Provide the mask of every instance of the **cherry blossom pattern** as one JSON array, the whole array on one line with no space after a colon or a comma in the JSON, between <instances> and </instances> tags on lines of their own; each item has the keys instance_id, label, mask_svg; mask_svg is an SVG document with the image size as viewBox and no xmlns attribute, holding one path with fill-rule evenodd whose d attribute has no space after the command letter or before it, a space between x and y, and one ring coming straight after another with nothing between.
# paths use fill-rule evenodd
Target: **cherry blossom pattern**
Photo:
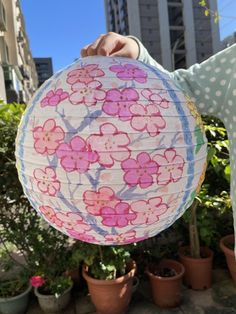
<instances>
[{"instance_id":1,"label":"cherry blossom pattern","mask_svg":"<svg viewBox=\"0 0 236 314\"><path fill-rule=\"evenodd\" d=\"M98 156L99 156L98 161L101 165L109 168L114 165L114 161L118 161L120 162L130 157L130 151L128 147L130 140L129 136L124 132L118 130L113 124L109 123L105 123L100 126L100 134L94 134L90 136L87 140L88 145L91 147L91 150L97 152Z\"/></svg>"},{"instance_id":2,"label":"cherry blossom pattern","mask_svg":"<svg viewBox=\"0 0 236 314\"><path fill-rule=\"evenodd\" d=\"M83 173L87 171L89 169L90 163L93 163L97 161L98 157L97 153L92 151L88 149L85 141L79 136L74 136L69 143L64 143L60 144L56 152L57 157L61 160L60 161L61 165L66 172L78 171L79 173Z\"/></svg>"},{"instance_id":3,"label":"cherry blossom pattern","mask_svg":"<svg viewBox=\"0 0 236 314\"><path fill-rule=\"evenodd\" d=\"M106 74L100 69L99 69L97 64L89 64L76 68L78 69L73 70L68 73L67 82L67 83L72 85L78 82L84 83L87 84L93 81L95 79L94 78L103 76Z\"/></svg>"},{"instance_id":4,"label":"cherry blossom pattern","mask_svg":"<svg viewBox=\"0 0 236 314\"><path fill-rule=\"evenodd\" d=\"M71 88L73 92L72 94L71 92L70 97L69 96L70 101L73 105L84 104L89 107L90 106L92 106L96 105L97 101L101 101L105 99L106 94L104 90L101 89L102 85L99 81L92 81L87 83L79 82L75 83Z\"/></svg>"},{"instance_id":5,"label":"cherry blossom pattern","mask_svg":"<svg viewBox=\"0 0 236 314\"><path fill-rule=\"evenodd\" d=\"M67 98L68 98L69 94L67 92L63 91L64 90L60 88L55 91L51 90L50 90L42 100L40 103L41 105L41 107L50 106L57 106L59 103Z\"/></svg>"},{"instance_id":6,"label":"cherry blossom pattern","mask_svg":"<svg viewBox=\"0 0 236 314\"><path fill-rule=\"evenodd\" d=\"M169 107L169 101L165 98L163 97L159 94L154 92L150 89L146 88L147 89L143 89L141 93L144 97L145 98L150 101L150 103L156 104L157 105L164 109L170 108Z\"/></svg>"},{"instance_id":7,"label":"cherry blossom pattern","mask_svg":"<svg viewBox=\"0 0 236 314\"><path fill-rule=\"evenodd\" d=\"M37 186L40 191L51 196L55 196L56 194L60 189L60 183L57 179L55 170L54 169L50 167L46 167L44 170L39 168L35 169L33 173L34 177L37 182Z\"/></svg>"},{"instance_id":8,"label":"cherry blossom pattern","mask_svg":"<svg viewBox=\"0 0 236 314\"><path fill-rule=\"evenodd\" d=\"M124 89L120 91L119 89L113 89L109 90L106 94L106 98L102 108L105 113L112 116L117 116L119 117L121 121L126 121L131 119L132 115L132 114L129 109L131 105L135 105L139 98L139 94L138 93L135 89L131 88L124 88Z\"/></svg>"},{"instance_id":9,"label":"cherry blossom pattern","mask_svg":"<svg viewBox=\"0 0 236 314\"><path fill-rule=\"evenodd\" d=\"M152 185L153 183L153 175L156 174L157 170L158 170L157 163L151 159L150 155L146 152L142 152L137 155L137 160L136 160L132 158L126 160L121 163L122 170L126 172L125 173L123 177L125 182L130 186L133 187L139 184L141 188L146 188Z\"/></svg>"},{"instance_id":10,"label":"cherry blossom pattern","mask_svg":"<svg viewBox=\"0 0 236 314\"><path fill-rule=\"evenodd\" d=\"M109 227L124 227L128 225L130 221L136 219L136 215L135 214L130 212L130 208L128 203L123 202L119 202L114 208L110 207L105 207L101 208L100 214L103 219L102 224Z\"/></svg>"},{"instance_id":11,"label":"cherry blossom pattern","mask_svg":"<svg viewBox=\"0 0 236 314\"><path fill-rule=\"evenodd\" d=\"M137 225L145 225L145 224L149 225L159 221L159 217L164 214L167 210L168 208L167 204L163 203L161 197L156 197L148 200L149 201L142 200L134 202L131 205L131 210L136 214L136 218L130 222L132 223L130 224Z\"/></svg>"},{"instance_id":12,"label":"cherry blossom pattern","mask_svg":"<svg viewBox=\"0 0 236 314\"><path fill-rule=\"evenodd\" d=\"M106 235L105 237L105 241L109 244L126 244L136 242L144 239L144 237L142 238L136 238L136 232L137 231L133 230L131 231L130 231L116 235Z\"/></svg>"},{"instance_id":13,"label":"cherry blossom pattern","mask_svg":"<svg viewBox=\"0 0 236 314\"><path fill-rule=\"evenodd\" d=\"M67 229L67 232L69 235L70 236L81 241L91 243L99 243L94 236L87 234L87 232L85 233L81 233L74 230Z\"/></svg>"},{"instance_id":14,"label":"cherry blossom pattern","mask_svg":"<svg viewBox=\"0 0 236 314\"><path fill-rule=\"evenodd\" d=\"M60 223L60 227L64 227L68 232L76 231L75 232L81 233L81 234L86 232L87 231L91 230L91 227L84 222L82 217L78 214L73 212L65 212L59 211L55 213L55 214L57 218Z\"/></svg>"},{"instance_id":15,"label":"cherry blossom pattern","mask_svg":"<svg viewBox=\"0 0 236 314\"><path fill-rule=\"evenodd\" d=\"M133 64L124 64L122 65L114 65L109 68L111 70L109 71L115 72L118 78L122 80L127 81L133 80L139 83L145 83L147 80L147 73L141 69L137 66Z\"/></svg>"},{"instance_id":16,"label":"cherry blossom pattern","mask_svg":"<svg viewBox=\"0 0 236 314\"><path fill-rule=\"evenodd\" d=\"M152 105L142 106L141 104L131 105L130 110L132 114L132 118L130 123L132 128L138 131L142 131L147 130L150 136L155 136L159 134L161 129L165 129L166 123L161 114L157 106L156 105Z\"/></svg>"},{"instance_id":17,"label":"cherry blossom pattern","mask_svg":"<svg viewBox=\"0 0 236 314\"><path fill-rule=\"evenodd\" d=\"M105 206L114 208L120 201L116 196L113 190L109 187L101 187L96 191L88 190L84 192L83 196L83 200L86 205L86 209L90 214L95 215L100 215L100 209Z\"/></svg>"},{"instance_id":18,"label":"cherry blossom pattern","mask_svg":"<svg viewBox=\"0 0 236 314\"><path fill-rule=\"evenodd\" d=\"M56 151L56 150L60 143L64 138L65 134L62 128L61 127L56 125L56 123L54 119L49 119L42 125L44 126L38 126L33 129L34 147L37 153L44 155L53 155Z\"/></svg>"},{"instance_id":19,"label":"cherry blossom pattern","mask_svg":"<svg viewBox=\"0 0 236 314\"><path fill-rule=\"evenodd\" d=\"M40 211L47 220L54 225L55 225L61 228L62 227L62 223L61 220L60 220L56 217L54 209L52 207L45 205L41 206L39 208Z\"/></svg>"},{"instance_id":20,"label":"cherry blossom pattern","mask_svg":"<svg viewBox=\"0 0 236 314\"><path fill-rule=\"evenodd\" d=\"M158 166L157 179L157 183L160 185L166 185L171 182L176 182L180 180L182 176L184 164L185 164L183 157L177 154L175 149L170 148L165 150L164 155L158 154L153 157Z\"/></svg>"}]
</instances>

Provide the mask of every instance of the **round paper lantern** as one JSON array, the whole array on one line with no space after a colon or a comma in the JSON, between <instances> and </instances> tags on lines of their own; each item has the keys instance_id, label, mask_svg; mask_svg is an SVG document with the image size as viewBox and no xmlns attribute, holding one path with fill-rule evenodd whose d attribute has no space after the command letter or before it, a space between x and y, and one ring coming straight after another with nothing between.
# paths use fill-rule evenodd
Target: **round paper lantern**
<instances>
[{"instance_id":1,"label":"round paper lantern","mask_svg":"<svg viewBox=\"0 0 236 314\"><path fill-rule=\"evenodd\" d=\"M155 235L173 224L191 204L204 175L204 169L206 164L207 144L201 120L190 98L181 91L170 79L168 75L150 66L132 59L95 56L80 59L55 75L43 84L34 97L23 116L19 128L16 143L16 155L19 177L25 192L32 205L45 220L54 227L69 236L87 242L105 245L114 245L136 242Z\"/></svg>"}]
</instances>

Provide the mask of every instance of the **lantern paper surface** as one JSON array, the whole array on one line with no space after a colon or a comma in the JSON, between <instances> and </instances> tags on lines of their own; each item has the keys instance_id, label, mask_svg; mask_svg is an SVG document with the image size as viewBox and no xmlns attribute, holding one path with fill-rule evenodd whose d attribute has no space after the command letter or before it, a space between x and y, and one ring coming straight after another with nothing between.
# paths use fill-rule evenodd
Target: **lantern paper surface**
<instances>
[{"instance_id":1,"label":"lantern paper surface","mask_svg":"<svg viewBox=\"0 0 236 314\"><path fill-rule=\"evenodd\" d=\"M203 179L206 162L207 143L200 117L188 96L178 89L167 75L152 67L132 59L94 56L80 59L45 82L36 94L23 116L20 124L16 141L16 156L18 173L26 195L35 209L52 226L71 237L87 242L105 245L114 245L135 242L154 236L174 223L190 205Z\"/></svg>"}]
</instances>

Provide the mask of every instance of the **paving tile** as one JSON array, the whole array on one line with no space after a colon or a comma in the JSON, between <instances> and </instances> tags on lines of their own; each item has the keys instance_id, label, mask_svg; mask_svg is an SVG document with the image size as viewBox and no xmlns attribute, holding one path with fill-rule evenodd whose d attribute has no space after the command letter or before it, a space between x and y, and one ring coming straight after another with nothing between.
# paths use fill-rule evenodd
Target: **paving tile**
<instances>
[{"instance_id":1,"label":"paving tile","mask_svg":"<svg viewBox=\"0 0 236 314\"><path fill-rule=\"evenodd\" d=\"M183 296L181 305L174 309L161 309L153 303L151 293L150 285L148 280L142 280L136 292L133 294L129 309L127 314L196 314L236 314L236 289L230 276L226 269L217 269L213 271L213 284L212 288L202 291L195 291L182 286L182 294ZM67 309L64 310L62 314L96 314L95 308L91 301L89 296L85 292L75 291L72 295L73 300ZM31 301L27 314L43 314L38 305L36 298L32 294Z\"/></svg>"},{"instance_id":2,"label":"paving tile","mask_svg":"<svg viewBox=\"0 0 236 314\"><path fill-rule=\"evenodd\" d=\"M87 295L76 295L75 306L76 310L76 314L91 314L95 312L95 307L91 301L91 298Z\"/></svg>"}]
</instances>

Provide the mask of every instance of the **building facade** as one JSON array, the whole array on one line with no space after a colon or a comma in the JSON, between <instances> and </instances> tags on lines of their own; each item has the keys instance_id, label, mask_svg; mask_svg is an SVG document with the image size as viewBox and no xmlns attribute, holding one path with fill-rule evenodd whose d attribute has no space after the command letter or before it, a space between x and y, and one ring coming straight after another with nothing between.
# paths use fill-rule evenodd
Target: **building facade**
<instances>
[{"instance_id":1,"label":"building facade","mask_svg":"<svg viewBox=\"0 0 236 314\"><path fill-rule=\"evenodd\" d=\"M19 0L0 0L0 99L9 102L16 102L27 103L37 88L38 82L37 74L33 58L30 50L28 38L26 32L24 18L21 9Z\"/></svg>"},{"instance_id":2,"label":"building facade","mask_svg":"<svg viewBox=\"0 0 236 314\"><path fill-rule=\"evenodd\" d=\"M179 68L187 68L193 64L204 60L221 49L219 30L219 25L215 23L212 16L205 16L202 8L197 0L105 0L105 5L107 28L108 31L113 31L125 35L129 34L138 37L149 51L150 55L170 71ZM213 11L217 11L217 0L208 0L207 5Z\"/></svg>"},{"instance_id":3,"label":"building facade","mask_svg":"<svg viewBox=\"0 0 236 314\"><path fill-rule=\"evenodd\" d=\"M236 30L233 34L228 36L223 39L222 44L223 48L226 48L234 44L235 42L236 44Z\"/></svg>"},{"instance_id":4,"label":"building facade","mask_svg":"<svg viewBox=\"0 0 236 314\"><path fill-rule=\"evenodd\" d=\"M34 58L35 66L36 64L36 69L38 76L38 86L41 86L46 80L50 78L53 74L52 58Z\"/></svg>"}]
</instances>

